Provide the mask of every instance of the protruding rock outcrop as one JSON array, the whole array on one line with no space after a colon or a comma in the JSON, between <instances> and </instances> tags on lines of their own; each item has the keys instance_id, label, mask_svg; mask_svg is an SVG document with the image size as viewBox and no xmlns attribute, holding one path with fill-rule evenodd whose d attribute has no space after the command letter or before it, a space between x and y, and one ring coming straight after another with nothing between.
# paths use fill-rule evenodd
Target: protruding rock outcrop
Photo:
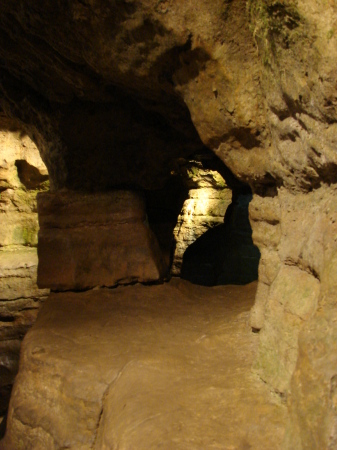
<instances>
[{"instance_id":1,"label":"protruding rock outcrop","mask_svg":"<svg viewBox=\"0 0 337 450\"><path fill-rule=\"evenodd\" d=\"M201 161L189 161L185 168L186 174L186 186L188 189L188 196L183 205L173 232L175 240L175 250L173 258L171 273L178 277L181 273L181 268L184 254L187 248L207 231L212 228L223 223L226 211L232 200L232 193L226 182L218 172L214 170L204 168Z\"/></svg>"},{"instance_id":2,"label":"protruding rock outcrop","mask_svg":"<svg viewBox=\"0 0 337 450\"><path fill-rule=\"evenodd\" d=\"M107 193L86 194L67 191L56 193L41 193L38 197L38 207L40 228L38 253L39 257L38 280L39 287L46 287L56 290L78 290L102 286L111 286L136 282L154 282L162 280L167 271L157 242L146 221L145 203L142 196L137 192L117 190Z\"/></svg>"}]
</instances>

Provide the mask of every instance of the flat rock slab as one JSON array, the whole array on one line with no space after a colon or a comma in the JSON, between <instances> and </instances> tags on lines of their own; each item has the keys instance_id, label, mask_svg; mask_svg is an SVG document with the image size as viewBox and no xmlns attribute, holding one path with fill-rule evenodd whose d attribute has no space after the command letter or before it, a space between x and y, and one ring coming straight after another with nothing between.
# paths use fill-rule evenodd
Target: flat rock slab
<instances>
[{"instance_id":1,"label":"flat rock slab","mask_svg":"<svg viewBox=\"0 0 337 450\"><path fill-rule=\"evenodd\" d=\"M11 398L6 435L0 446L1 450L40 449L57 450L64 449L83 450L96 449L143 450L147 449L226 450L247 449L266 450L282 448L286 409L251 372L250 368L256 351L258 336L251 332L248 322L249 311L253 303L256 285L201 287L174 278L170 283L154 286L138 285L73 293L52 294L42 307L37 322L24 338L19 371Z\"/></svg>"}]
</instances>

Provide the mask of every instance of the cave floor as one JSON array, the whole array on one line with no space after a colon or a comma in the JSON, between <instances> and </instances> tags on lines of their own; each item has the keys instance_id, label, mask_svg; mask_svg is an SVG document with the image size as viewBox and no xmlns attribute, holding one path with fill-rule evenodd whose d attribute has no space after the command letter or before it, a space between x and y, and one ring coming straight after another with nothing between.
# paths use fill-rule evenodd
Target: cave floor
<instances>
[{"instance_id":1,"label":"cave floor","mask_svg":"<svg viewBox=\"0 0 337 450\"><path fill-rule=\"evenodd\" d=\"M286 407L251 370L259 336L251 332L248 321L256 289L256 283L243 286L220 286L209 288L194 285L179 279L172 279L168 284L150 286L136 285L111 289L100 289L79 293L64 293L52 294L42 307L37 322L26 336L21 353L20 371L14 387L9 412L7 434L0 448L8 450L33 449L115 449L122 450L177 449L268 450L281 448L286 423Z\"/></svg>"}]
</instances>

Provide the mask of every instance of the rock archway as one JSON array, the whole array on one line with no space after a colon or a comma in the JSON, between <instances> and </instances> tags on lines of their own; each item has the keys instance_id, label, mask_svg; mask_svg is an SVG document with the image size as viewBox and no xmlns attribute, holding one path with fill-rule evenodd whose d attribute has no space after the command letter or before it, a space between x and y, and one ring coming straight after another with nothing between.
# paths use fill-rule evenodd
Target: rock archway
<instances>
[{"instance_id":1,"label":"rock archway","mask_svg":"<svg viewBox=\"0 0 337 450\"><path fill-rule=\"evenodd\" d=\"M254 368L271 388L286 398L291 418L285 444L289 448L334 448L336 444L336 328L335 324L336 284L336 120L336 6L334 2L278 0L258 1L224 0L188 2L149 0L145 2L127 0L117 3L103 0L77 1L67 4L38 2L33 8L27 0L20 0L19 4L4 0L0 15L0 105L5 114L23 122L40 150L51 177L51 197L64 199L101 193L105 199L108 191L122 188L129 191L158 188L167 180L177 158L191 155L205 146L212 150L240 180L248 184L253 192L250 213L254 241L261 253L257 298L250 318L252 328L260 331L260 349ZM143 212L136 219L143 224Z\"/></svg>"}]
</instances>

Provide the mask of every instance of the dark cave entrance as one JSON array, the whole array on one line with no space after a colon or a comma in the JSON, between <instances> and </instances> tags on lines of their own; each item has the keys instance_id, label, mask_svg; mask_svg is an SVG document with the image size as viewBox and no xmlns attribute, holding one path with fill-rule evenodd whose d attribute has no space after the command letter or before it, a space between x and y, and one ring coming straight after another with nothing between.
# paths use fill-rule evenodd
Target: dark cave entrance
<instances>
[{"instance_id":1,"label":"dark cave entrance","mask_svg":"<svg viewBox=\"0 0 337 450\"><path fill-rule=\"evenodd\" d=\"M148 218L150 226L156 235L166 261L170 268L170 276L177 276L196 284L207 286L234 284L243 285L258 279L259 249L253 243L248 208L252 195L250 187L236 179L230 171L216 155L206 149L201 153L195 154L188 158L181 158L177 161L175 170L171 172L171 177L163 188L159 190L146 192Z\"/></svg>"}]
</instances>

